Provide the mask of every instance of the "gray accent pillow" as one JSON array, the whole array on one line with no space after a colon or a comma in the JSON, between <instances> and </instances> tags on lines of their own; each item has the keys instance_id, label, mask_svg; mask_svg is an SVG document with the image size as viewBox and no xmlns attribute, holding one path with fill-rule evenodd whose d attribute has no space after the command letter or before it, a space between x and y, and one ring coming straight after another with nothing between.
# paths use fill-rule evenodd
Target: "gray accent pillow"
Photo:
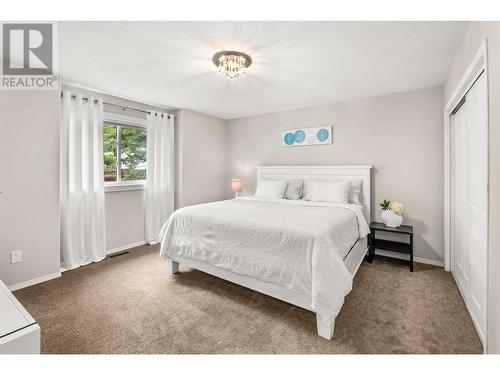
<instances>
[{"instance_id":1,"label":"gray accent pillow","mask_svg":"<svg viewBox=\"0 0 500 375\"><path fill-rule=\"evenodd\" d=\"M303 191L304 181L299 179L294 179L296 180L289 180L288 183L284 198L286 199L295 200L301 199Z\"/></svg>"}]
</instances>

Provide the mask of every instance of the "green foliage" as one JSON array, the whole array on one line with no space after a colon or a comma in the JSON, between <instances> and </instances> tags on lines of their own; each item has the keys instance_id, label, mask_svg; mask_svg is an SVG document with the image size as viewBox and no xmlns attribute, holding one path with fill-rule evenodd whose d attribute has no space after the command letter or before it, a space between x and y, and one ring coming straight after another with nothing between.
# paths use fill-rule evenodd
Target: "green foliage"
<instances>
[{"instance_id":1,"label":"green foliage","mask_svg":"<svg viewBox=\"0 0 500 375\"><path fill-rule=\"evenodd\" d=\"M383 210L388 210L390 209L390 205L391 201L389 200L385 200L384 198L383 203L380 203L380 207L381 206Z\"/></svg>"},{"instance_id":2,"label":"green foliage","mask_svg":"<svg viewBox=\"0 0 500 375\"><path fill-rule=\"evenodd\" d=\"M146 156L147 134L146 129L132 127L120 126L121 152L121 179L125 181L136 180L142 180L146 178L146 168L145 170ZM112 123L105 123L103 129L104 167L105 181L117 181L116 173L118 156L117 151L117 125Z\"/></svg>"},{"instance_id":3,"label":"green foliage","mask_svg":"<svg viewBox=\"0 0 500 375\"><path fill-rule=\"evenodd\" d=\"M110 167L112 166L116 166L116 162L117 160L115 155L111 152L104 152L104 163L105 165Z\"/></svg>"},{"instance_id":4,"label":"green foliage","mask_svg":"<svg viewBox=\"0 0 500 375\"><path fill-rule=\"evenodd\" d=\"M106 124L105 122L103 129L103 137L104 159L104 181L117 181L116 170L117 156L116 137L116 133L117 127L113 124Z\"/></svg>"},{"instance_id":5,"label":"green foliage","mask_svg":"<svg viewBox=\"0 0 500 375\"><path fill-rule=\"evenodd\" d=\"M103 138L104 152L112 152L115 156L116 158L116 126L113 124L105 124L103 130Z\"/></svg>"},{"instance_id":6,"label":"green foliage","mask_svg":"<svg viewBox=\"0 0 500 375\"><path fill-rule=\"evenodd\" d=\"M144 179L146 175L146 169L137 169L138 165L146 163L146 129L136 128L121 127L121 142L122 164L126 166L126 169L122 169L122 180L131 180Z\"/></svg>"}]
</instances>

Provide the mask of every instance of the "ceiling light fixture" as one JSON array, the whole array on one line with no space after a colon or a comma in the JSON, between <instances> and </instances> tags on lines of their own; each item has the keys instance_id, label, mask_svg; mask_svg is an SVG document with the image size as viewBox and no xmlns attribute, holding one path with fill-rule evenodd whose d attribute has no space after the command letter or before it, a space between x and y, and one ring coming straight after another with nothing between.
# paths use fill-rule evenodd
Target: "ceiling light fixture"
<instances>
[{"instance_id":1,"label":"ceiling light fixture","mask_svg":"<svg viewBox=\"0 0 500 375\"><path fill-rule=\"evenodd\" d=\"M242 76L246 73L246 69L252 64L252 60L250 56L244 53L236 51L220 51L213 56L212 59L213 62L218 69L220 74L228 78L232 81Z\"/></svg>"}]
</instances>

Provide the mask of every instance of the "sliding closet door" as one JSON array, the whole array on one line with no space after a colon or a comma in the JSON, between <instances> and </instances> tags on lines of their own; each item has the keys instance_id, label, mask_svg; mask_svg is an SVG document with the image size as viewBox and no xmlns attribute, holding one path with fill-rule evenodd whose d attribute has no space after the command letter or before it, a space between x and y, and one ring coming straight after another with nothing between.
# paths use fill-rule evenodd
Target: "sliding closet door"
<instances>
[{"instance_id":1,"label":"sliding closet door","mask_svg":"<svg viewBox=\"0 0 500 375\"><path fill-rule=\"evenodd\" d=\"M481 330L485 333L486 313L485 309L486 303L487 248L487 199L488 159L487 150L488 130L486 81L483 75L476 82L466 96L467 112L468 148L469 202L467 209L469 241L468 246L470 250L470 298L469 305L472 315L476 317Z\"/></svg>"},{"instance_id":2,"label":"sliding closet door","mask_svg":"<svg viewBox=\"0 0 500 375\"><path fill-rule=\"evenodd\" d=\"M470 268L468 265L468 250L466 245L468 241L467 237L468 233L467 229L468 225L467 208L468 204L467 200L468 196L467 151L467 113L465 103L452 117L451 127L453 138L453 184L454 190L452 231L453 235L452 243L453 249L453 264L452 271L461 290L465 291L469 289L469 282Z\"/></svg>"},{"instance_id":3,"label":"sliding closet door","mask_svg":"<svg viewBox=\"0 0 500 375\"><path fill-rule=\"evenodd\" d=\"M487 175L488 166L487 151L488 130L486 78L482 74L466 95L464 105L451 117L452 137L452 170L453 174L452 247L453 259L452 270L472 317L483 339L486 331L486 288L487 266Z\"/></svg>"}]
</instances>

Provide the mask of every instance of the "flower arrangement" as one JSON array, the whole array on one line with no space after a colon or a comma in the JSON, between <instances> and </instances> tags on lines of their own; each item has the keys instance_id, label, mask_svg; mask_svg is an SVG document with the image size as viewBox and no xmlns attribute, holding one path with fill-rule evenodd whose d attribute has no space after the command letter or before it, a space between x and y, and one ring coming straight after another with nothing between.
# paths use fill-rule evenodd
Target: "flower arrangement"
<instances>
[{"instance_id":1,"label":"flower arrangement","mask_svg":"<svg viewBox=\"0 0 500 375\"><path fill-rule=\"evenodd\" d=\"M395 201L393 203L389 200L384 199L382 203L380 203L381 209L382 207L382 212L381 217L385 225L389 227L399 227L403 222L403 204Z\"/></svg>"}]
</instances>

